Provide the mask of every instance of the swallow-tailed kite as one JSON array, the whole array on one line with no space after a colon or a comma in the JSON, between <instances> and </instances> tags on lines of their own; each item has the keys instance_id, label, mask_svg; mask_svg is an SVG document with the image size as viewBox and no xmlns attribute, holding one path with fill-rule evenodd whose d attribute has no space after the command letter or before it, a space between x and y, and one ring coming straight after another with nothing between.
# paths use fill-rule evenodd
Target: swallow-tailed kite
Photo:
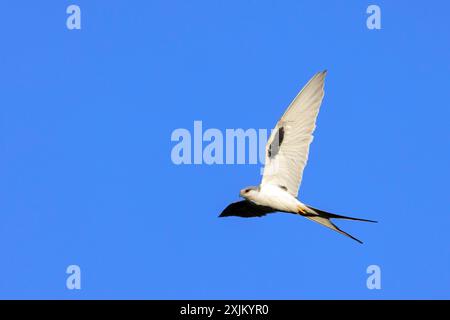
<instances>
[{"instance_id":1,"label":"swallow-tailed kite","mask_svg":"<svg viewBox=\"0 0 450 320\"><path fill-rule=\"evenodd\" d=\"M235 216L244 217L260 217L273 212L285 212L303 216L362 243L361 241L338 228L330 219L342 219L372 222L376 221L349 217L326 212L312 207L303 203L297 199L298 191L302 178L303 171L307 162L310 144L313 138L316 120L324 94L324 83L326 71L316 73L295 98L276 125L266 145L265 165L261 184L256 187L248 187L241 190L240 194L245 200L231 204L221 213L219 217Z\"/></svg>"}]
</instances>

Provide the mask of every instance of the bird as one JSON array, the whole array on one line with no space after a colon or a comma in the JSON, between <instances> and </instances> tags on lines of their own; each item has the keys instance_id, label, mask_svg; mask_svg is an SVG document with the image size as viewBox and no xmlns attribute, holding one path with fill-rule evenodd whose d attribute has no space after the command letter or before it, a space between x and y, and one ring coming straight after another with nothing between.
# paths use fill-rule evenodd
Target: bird
<instances>
[{"instance_id":1,"label":"bird","mask_svg":"<svg viewBox=\"0 0 450 320\"><path fill-rule=\"evenodd\" d=\"M302 89L288 107L272 131L265 148L265 162L262 179L259 186L251 186L240 190L240 196L244 200L232 203L223 210L219 217L226 217L235 216L244 218L259 217L278 212L299 215L331 229L362 244L363 242L336 226L330 219L339 219L352 220L377 223L377 221L340 215L324 211L303 203L298 198L298 193L302 178L304 169L306 165L319 111L324 95L324 86L327 70L315 74Z\"/></svg>"}]
</instances>

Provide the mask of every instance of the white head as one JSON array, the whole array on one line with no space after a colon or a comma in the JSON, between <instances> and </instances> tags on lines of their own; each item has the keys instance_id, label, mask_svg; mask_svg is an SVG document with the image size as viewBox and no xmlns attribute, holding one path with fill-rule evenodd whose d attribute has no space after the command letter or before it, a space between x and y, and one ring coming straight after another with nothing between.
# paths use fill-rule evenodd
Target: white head
<instances>
[{"instance_id":1,"label":"white head","mask_svg":"<svg viewBox=\"0 0 450 320\"><path fill-rule=\"evenodd\" d=\"M255 198L259 192L259 187L255 186L251 186L240 190L240 196L248 200L251 200Z\"/></svg>"}]
</instances>

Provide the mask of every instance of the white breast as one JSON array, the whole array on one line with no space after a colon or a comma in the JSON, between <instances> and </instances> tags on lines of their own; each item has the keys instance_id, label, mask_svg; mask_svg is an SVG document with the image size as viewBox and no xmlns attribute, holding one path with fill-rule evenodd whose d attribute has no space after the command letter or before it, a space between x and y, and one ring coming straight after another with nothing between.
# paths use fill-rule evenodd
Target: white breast
<instances>
[{"instance_id":1,"label":"white breast","mask_svg":"<svg viewBox=\"0 0 450 320\"><path fill-rule=\"evenodd\" d=\"M268 206L278 211L283 211L297 213L299 212L299 208L304 208L305 206L297 199L289 193L282 188L274 185L264 185L260 190L251 200L257 204L261 205Z\"/></svg>"}]
</instances>

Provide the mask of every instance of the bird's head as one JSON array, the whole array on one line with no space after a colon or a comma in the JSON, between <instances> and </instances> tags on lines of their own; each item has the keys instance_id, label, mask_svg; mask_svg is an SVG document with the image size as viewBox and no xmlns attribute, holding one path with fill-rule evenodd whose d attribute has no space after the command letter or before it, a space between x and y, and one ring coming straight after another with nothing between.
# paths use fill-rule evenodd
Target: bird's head
<instances>
[{"instance_id":1,"label":"bird's head","mask_svg":"<svg viewBox=\"0 0 450 320\"><path fill-rule=\"evenodd\" d=\"M251 186L240 190L240 196L246 199L247 199L251 200L259 191L259 187Z\"/></svg>"}]
</instances>

